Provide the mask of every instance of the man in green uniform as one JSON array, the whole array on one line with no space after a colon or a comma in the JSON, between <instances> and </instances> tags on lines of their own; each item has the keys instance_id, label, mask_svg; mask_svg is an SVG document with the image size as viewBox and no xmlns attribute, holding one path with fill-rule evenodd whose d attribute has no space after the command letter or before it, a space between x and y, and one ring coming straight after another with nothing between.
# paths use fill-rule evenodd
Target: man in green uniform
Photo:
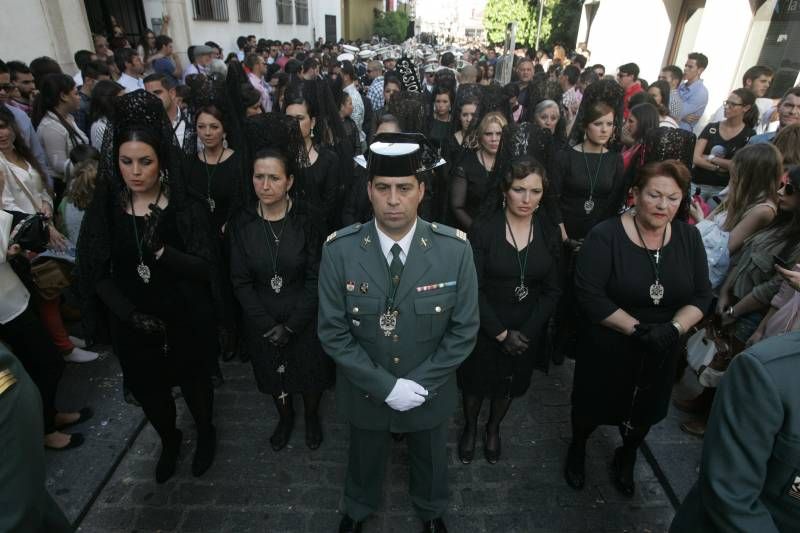
<instances>
[{"instance_id":1,"label":"man in green uniform","mask_svg":"<svg viewBox=\"0 0 800 533\"><path fill-rule=\"evenodd\" d=\"M747 349L734 359L721 383L715 398L705 435L699 479L679 509L670 528L672 533L693 532L701 533L723 532L784 533L800 531L800 332L769 338Z\"/></svg>"},{"instance_id":2,"label":"man in green uniform","mask_svg":"<svg viewBox=\"0 0 800 533\"><path fill-rule=\"evenodd\" d=\"M329 236L323 250L319 278L319 335L323 348L337 363L337 411L351 426L349 459L340 532L359 532L363 521L379 507L391 432L405 433L409 448L411 500L427 532L446 531L442 517L448 502L446 441L448 420L457 405L456 369L472 350L479 326L477 281L471 249L463 232L417 218L417 210L426 190L417 175L437 164L423 135L416 134L379 134L370 148L368 191L375 218L366 224L354 224Z\"/></svg>"},{"instance_id":3,"label":"man in green uniform","mask_svg":"<svg viewBox=\"0 0 800 533\"><path fill-rule=\"evenodd\" d=\"M18 360L0 342L0 448L2 455L0 462L0 532L49 533L69 532L73 530L57 503L51 497L45 487L45 462L42 436L44 432L41 402L38 390Z\"/></svg>"}]
</instances>

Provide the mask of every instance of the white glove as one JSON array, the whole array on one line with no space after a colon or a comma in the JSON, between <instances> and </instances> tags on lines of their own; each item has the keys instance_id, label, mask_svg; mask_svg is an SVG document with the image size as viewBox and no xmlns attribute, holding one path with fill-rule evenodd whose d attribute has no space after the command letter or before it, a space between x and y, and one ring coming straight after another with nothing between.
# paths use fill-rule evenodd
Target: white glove
<instances>
[{"instance_id":1,"label":"white glove","mask_svg":"<svg viewBox=\"0 0 800 533\"><path fill-rule=\"evenodd\" d=\"M425 401L428 394L427 390L415 382L410 380L399 378L392 390L387 397L385 401L392 409L399 411L406 411L422 405Z\"/></svg>"}]
</instances>

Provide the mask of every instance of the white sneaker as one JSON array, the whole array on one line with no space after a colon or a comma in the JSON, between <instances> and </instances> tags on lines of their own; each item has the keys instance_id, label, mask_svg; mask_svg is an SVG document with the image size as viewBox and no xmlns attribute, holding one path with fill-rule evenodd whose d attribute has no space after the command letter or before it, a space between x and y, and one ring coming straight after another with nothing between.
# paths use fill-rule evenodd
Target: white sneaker
<instances>
[{"instance_id":1,"label":"white sneaker","mask_svg":"<svg viewBox=\"0 0 800 533\"><path fill-rule=\"evenodd\" d=\"M70 354L63 357L66 362L79 363L83 363L90 362L96 360L99 356L98 352L94 352L83 349L76 346Z\"/></svg>"},{"instance_id":2,"label":"white sneaker","mask_svg":"<svg viewBox=\"0 0 800 533\"><path fill-rule=\"evenodd\" d=\"M74 346L79 348L84 349L87 347L86 341L77 337L72 336L68 336L70 341Z\"/></svg>"}]
</instances>

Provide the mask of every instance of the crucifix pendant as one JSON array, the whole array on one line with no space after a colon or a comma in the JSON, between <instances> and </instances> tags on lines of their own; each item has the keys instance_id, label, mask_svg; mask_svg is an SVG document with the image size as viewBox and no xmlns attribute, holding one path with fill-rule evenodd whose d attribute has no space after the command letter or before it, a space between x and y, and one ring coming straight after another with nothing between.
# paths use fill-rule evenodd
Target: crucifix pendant
<instances>
[{"instance_id":1,"label":"crucifix pendant","mask_svg":"<svg viewBox=\"0 0 800 533\"><path fill-rule=\"evenodd\" d=\"M288 394L284 391L282 391L280 395L278 397L279 399L282 403L284 406L286 403L286 397L288 397Z\"/></svg>"}]
</instances>

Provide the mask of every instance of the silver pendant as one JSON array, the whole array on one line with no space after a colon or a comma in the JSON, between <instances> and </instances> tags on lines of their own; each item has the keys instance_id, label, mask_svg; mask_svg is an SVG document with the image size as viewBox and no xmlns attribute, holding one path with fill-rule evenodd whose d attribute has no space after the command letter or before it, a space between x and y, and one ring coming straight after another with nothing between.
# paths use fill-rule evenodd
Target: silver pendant
<instances>
[{"instance_id":1,"label":"silver pendant","mask_svg":"<svg viewBox=\"0 0 800 533\"><path fill-rule=\"evenodd\" d=\"M215 207L216 207L215 201L212 197L208 196L207 198L207 202L212 213L215 211Z\"/></svg>"},{"instance_id":2,"label":"silver pendant","mask_svg":"<svg viewBox=\"0 0 800 533\"><path fill-rule=\"evenodd\" d=\"M659 305L664 296L664 288L657 279L649 288L649 294L653 301L654 305Z\"/></svg>"},{"instance_id":3,"label":"silver pendant","mask_svg":"<svg viewBox=\"0 0 800 533\"><path fill-rule=\"evenodd\" d=\"M150 282L151 276L151 272L148 266L141 262L140 262L136 269L138 274L142 281L146 284Z\"/></svg>"},{"instance_id":4,"label":"silver pendant","mask_svg":"<svg viewBox=\"0 0 800 533\"><path fill-rule=\"evenodd\" d=\"M396 310L392 311L388 311L380 316L379 325L381 329L386 337L390 337L395 329L396 329L398 312Z\"/></svg>"},{"instance_id":5,"label":"silver pendant","mask_svg":"<svg viewBox=\"0 0 800 533\"><path fill-rule=\"evenodd\" d=\"M587 215L591 213L593 211L595 204L592 198L590 197L585 201L583 205L585 212Z\"/></svg>"},{"instance_id":6,"label":"silver pendant","mask_svg":"<svg viewBox=\"0 0 800 533\"><path fill-rule=\"evenodd\" d=\"M273 289L275 293L280 293L283 285L283 280L281 276L275 273L273 277L271 278L270 283L271 288Z\"/></svg>"},{"instance_id":7,"label":"silver pendant","mask_svg":"<svg viewBox=\"0 0 800 533\"><path fill-rule=\"evenodd\" d=\"M518 286L514 288L514 293L518 301L520 302L526 298L529 294L529 290L527 286L523 282Z\"/></svg>"}]
</instances>

